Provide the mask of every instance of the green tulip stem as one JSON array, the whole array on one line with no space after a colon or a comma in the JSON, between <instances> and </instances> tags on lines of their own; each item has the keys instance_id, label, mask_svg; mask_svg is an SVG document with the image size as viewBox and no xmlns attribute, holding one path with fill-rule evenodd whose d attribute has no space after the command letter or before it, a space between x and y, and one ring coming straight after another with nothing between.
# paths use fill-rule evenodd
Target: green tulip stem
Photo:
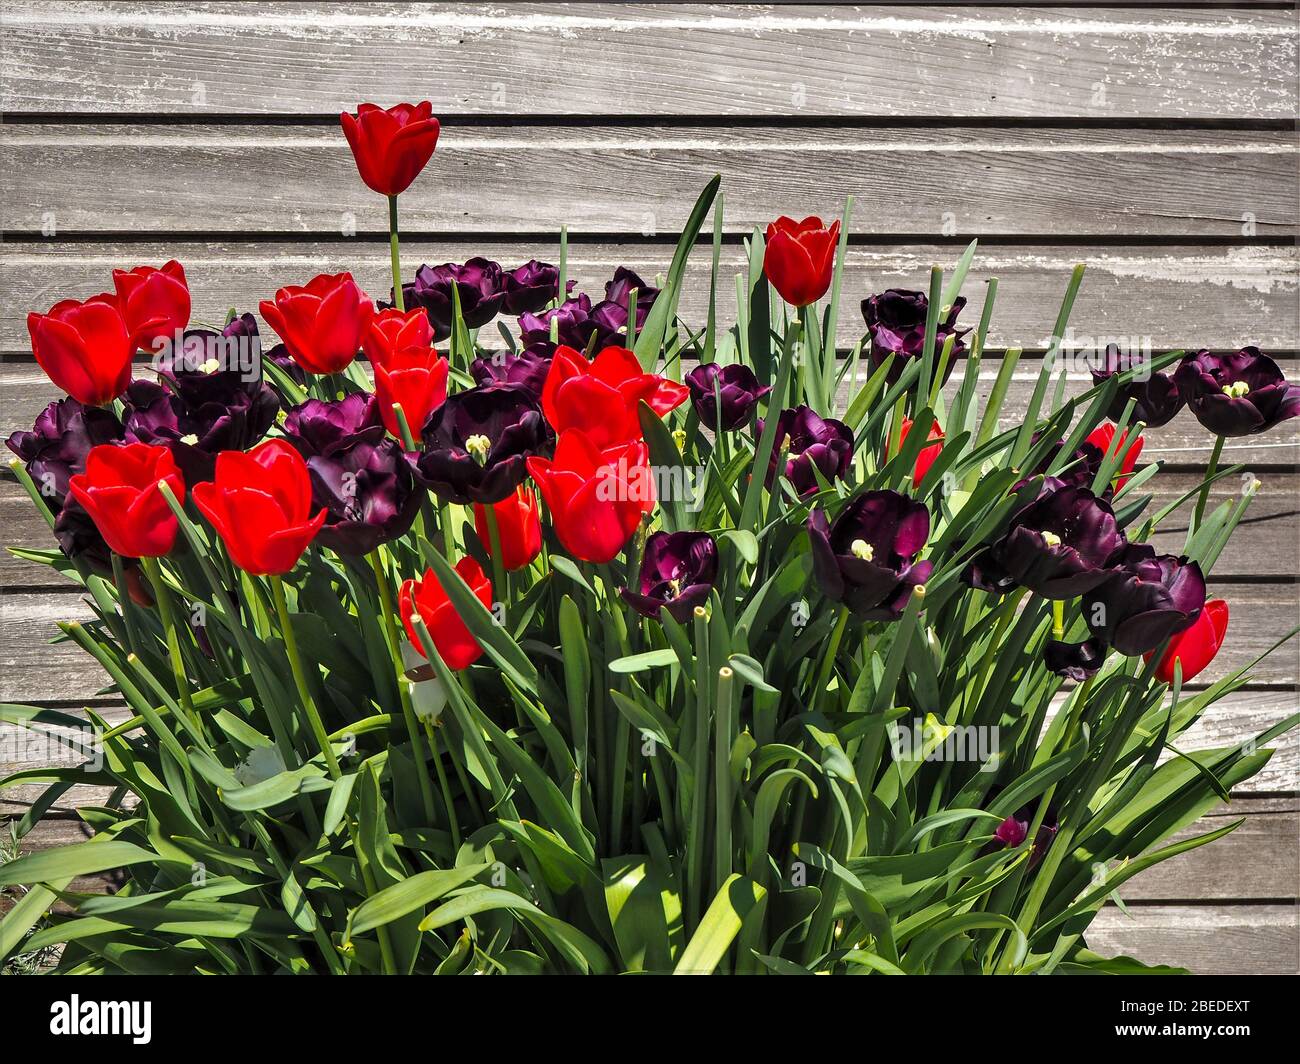
<instances>
[{"instance_id":1,"label":"green tulip stem","mask_svg":"<svg viewBox=\"0 0 1300 1064\"><path fill-rule=\"evenodd\" d=\"M1064 600L1054 599L1051 604L1052 610L1052 635L1054 639L1059 641L1063 638L1065 629L1064 620Z\"/></svg>"},{"instance_id":2,"label":"green tulip stem","mask_svg":"<svg viewBox=\"0 0 1300 1064\"><path fill-rule=\"evenodd\" d=\"M388 580L378 546L368 554L378 589L380 603L381 625L395 672L402 714L411 745L412 754L417 766L423 766L424 758L418 721L412 705L408 683L402 663L401 644L394 625L395 610ZM416 773L418 779L425 816L431 826L434 821L434 797L429 772L425 769Z\"/></svg>"},{"instance_id":3,"label":"green tulip stem","mask_svg":"<svg viewBox=\"0 0 1300 1064\"><path fill-rule=\"evenodd\" d=\"M1225 437L1220 435L1216 437L1206 470L1206 477L1197 501L1192 528L1193 534L1201 529L1213 481L1216 475L1225 441Z\"/></svg>"},{"instance_id":4,"label":"green tulip stem","mask_svg":"<svg viewBox=\"0 0 1300 1064\"><path fill-rule=\"evenodd\" d=\"M715 789L715 869L714 892L720 891L733 871L733 849L731 840L732 818L732 804L730 760L732 744L733 671L730 667L724 666L717 670L717 689L715 711L714 781Z\"/></svg>"},{"instance_id":5,"label":"green tulip stem","mask_svg":"<svg viewBox=\"0 0 1300 1064\"><path fill-rule=\"evenodd\" d=\"M825 649L815 685L812 692L810 709L814 709L821 704L849 618L850 612L846 606L840 606L837 621Z\"/></svg>"},{"instance_id":6,"label":"green tulip stem","mask_svg":"<svg viewBox=\"0 0 1300 1064\"><path fill-rule=\"evenodd\" d=\"M119 604L128 639L129 650L139 656L141 644L140 636L136 626L123 559L117 554L112 552L111 559L112 567Z\"/></svg>"},{"instance_id":7,"label":"green tulip stem","mask_svg":"<svg viewBox=\"0 0 1300 1064\"><path fill-rule=\"evenodd\" d=\"M295 634L291 625L281 575L272 573L270 579L275 606L278 614L281 632L293 677L302 706L307 715L310 726L327 764L331 777L337 780L342 776L341 769L306 679Z\"/></svg>"},{"instance_id":8,"label":"green tulip stem","mask_svg":"<svg viewBox=\"0 0 1300 1064\"><path fill-rule=\"evenodd\" d=\"M707 850L706 830L708 803L708 765L710 718L709 679L710 680L708 611L698 605L694 611L696 665L693 745L692 758L694 779L691 806L691 816L686 851L687 879L690 927L698 927L703 914L702 889L707 867L704 863Z\"/></svg>"},{"instance_id":9,"label":"green tulip stem","mask_svg":"<svg viewBox=\"0 0 1300 1064\"><path fill-rule=\"evenodd\" d=\"M394 305L398 311L404 312L405 308L401 277L397 196L392 194L388 197L389 213L391 268L392 272Z\"/></svg>"},{"instance_id":10,"label":"green tulip stem","mask_svg":"<svg viewBox=\"0 0 1300 1064\"><path fill-rule=\"evenodd\" d=\"M500 531L494 504L487 503L482 505L489 536L488 546L493 579L494 601L509 602L507 579L502 551Z\"/></svg>"},{"instance_id":11,"label":"green tulip stem","mask_svg":"<svg viewBox=\"0 0 1300 1064\"><path fill-rule=\"evenodd\" d=\"M462 839L448 780L438 745L437 733L440 726L425 718L423 722L430 748L447 816L454 849L460 850Z\"/></svg>"},{"instance_id":12,"label":"green tulip stem","mask_svg":"<svg viewBox=\"0 0 1300 1064\"><path fill-rule=\"evenodd\" d=\"M906 418L907 392L903 392L897 399L892 414L886 451L886 461L898 455L901 445L903 423Z\"/></svg>"},{"instance_id":13,"label":"green tulip stem","mask_svg":"<svg viewBox=\"0 0 1300 1064\"><path fill-rule=\"evenodd\" d=\"M201 735L194 713L189 682L176 628L174 611L170 592L166 585L158 558L142 558L141 562L156 598L179 702L184 714L185 729L193 735Z\"/></svg>"}]
</instances>

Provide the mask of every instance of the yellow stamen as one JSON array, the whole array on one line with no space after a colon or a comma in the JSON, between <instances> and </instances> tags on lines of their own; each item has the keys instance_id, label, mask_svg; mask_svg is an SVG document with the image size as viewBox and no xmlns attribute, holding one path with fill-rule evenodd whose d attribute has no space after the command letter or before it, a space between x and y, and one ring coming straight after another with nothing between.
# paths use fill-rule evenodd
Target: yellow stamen
<instances>
[{"instance_id":1,"label":"yellow stamen","mask_svg":"<svg viewBox=\"0 0 1300 1064\"><path fill-rule=\"evenodd\" d=\"M467 438L465 445L467 451L481 464L485 463L491 447L491 440L484 434L474 434Z\"/></svg>"},{"instance_id":2,"label":"yellow stamen","mask_svg":"<svg viewBox=\"0 0 1300 1064\"><path fill-rule=\"evenodd\" d=\"M675 444L680 452L684 452L685 448L687 435L685 430L680 429L672 431L672 436Z\"/></svg>"},{"instance_id":3,"label":"yellow stamen","mask_svg":"<svg viewBox=\"0 0 1300 1064\"><path fill-rule=\"evenodd\" d=\"M198 436L194 432L181 437L180 442L193 446L198 444L199 440Z\"/></svg>"},{"instance_id":4,"label":"yellow stamen","mask_svg":"<svg viewBox=\"0 0 1300 1064\"><path fill-rule=\"evenodd\" d=\"M1250 389L1249 385L1243 381L1238 381L1223 387L1222 392L1231 398L1241 398L1245 396L1249 393Z\"/></svg>"},{"instance_id":5,"label":"yellow stamen","mask_svg":"<svg viewBox=\"0 0 1300 1064\"><path fill-rule=\"evenodd\" d=\"M1057 547L1061 545L1062 541L1058 535L1049 531L1044 531L1042 534L1043 542L1049 547Z\"/></svg>"},{"instance_id":6,"label":"yellow stamen","mask_svg":"<svg viewBox=\"0 0 1300 1064\"><path fill-rule=\"evenodd\" d=\"M850 544L850 549L853 556L859 559L867 561L873 561L874 557L874 551L872 545L863 539L856 539Z\"/></svg>"},{"instance_id":7,"label":"yellow stamen","mask_svg":"<svg viewBox=\"0 0 1300 1064\"><path fill-rule=\"evenodd\" d=\"M203 363L199 368L202 373L207 374L215 372L221 368L221 364L217 358L210 358Z\"/></svg>"}]
</instances>

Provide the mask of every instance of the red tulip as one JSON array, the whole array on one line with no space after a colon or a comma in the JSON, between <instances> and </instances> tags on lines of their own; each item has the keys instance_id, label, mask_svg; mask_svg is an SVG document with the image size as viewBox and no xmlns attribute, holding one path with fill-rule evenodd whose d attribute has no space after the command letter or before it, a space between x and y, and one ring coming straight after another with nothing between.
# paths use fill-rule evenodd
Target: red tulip
<instances>
[{"instance_id":1,"label":"red tulip","mask_svg":"<svg viewBox=\"0 0 1300 1064\"><path fill-rule=\"evenodd\" d=\"M428 162L434 152L440 131L439 121L431 116L431 103L425 101L418 104L400 103L386 110L370 103L361 103L355 115L345 112L340 115L341 124L363 182L374 191L384 196L396 196L406 190Z\"/></svg>"},{"instance_id":2,"label":"red tulip","mask_svg":"<svg viewBox=\"0 0 1300 1064\"><path fill-rule=\"evenodd\" d=\"M56 303L47 314L29 313L27 323L36 360L55 385L86 406L103 406L124 392L131 380L131 361L134 351L127 328L113 296L105 294L84 302L65 300Z\"/></svg>"},{"instance_id":3,"label":"red tulip","mask_svg":"<svg viewBox=\"0 0 1300 1064\"><path fill-rule=\"evenodd\" d=\"M362 338L362 346L371 364L386 365L395 355L413 352L426 353L434 344L433 332L427 313L421 306L404 312L391 307L374 314Z\"/></svg>"},{"instance_id":4,"label":"red tulip","mask_svg":"<svg viewBox=\"0 0 1300 1064\"><path fill-rule=\"evenodd\" d=\"M527 461L529 473L540 488L560 542L569 553L585 562L604 563L613 559L632 536L644 515L654 507L654 491L646 444L638 439L601 450L584 430L572 429L560 434L553 460L530 456Z\"/></svg>"},{"instance_id":5,"label":"red tulip","mask_svg":"<svg viewBox=\"0 0 1300 1064\"><path fill-rule=\"evenodd\" d=\"M1212 600L1205 603L1198 617L1188 628L1172 637L1165 653L1155 671L1156 678L1165 683L1173 683L1175 661L1181 662L1183 683L1189 682L1212 662L1223 643L1229 620L1229 606L1224 600ZM1151 653L1144 656L1149 662Z\"/></svg>"},{"instance_id":6,"label":"red tulip","mask_svg":"<svg viewBox=\"0 0 1300 1064\"><path fill-rule=\"evenodd\" d=\"M1114 478L1117 487L1122 487L1134 470L1144 443L1144 438L1136 433L1131 444L1127 443L1129 434L1126 430L1120 437L1116 450L1121 456L1119 468ZM1109 450L1115 435L1115 426L1104 422L1087 437L1086 441L1099 449L1103 455Z\"/></svg>"},{"instance_id":7,"label":"red tulip","mask_svg":"<svg viewBox=\"0 0 1300 1064\"><path fill-rule=\"evenodd\" d=\"M515 571L528 565L540 553L542 538L538 504L535 494L522 484L513 494L492 505L496 519L504 569ZM474 504L475 528L485 549L491 555L491 537L484 505Z\"/></svg>"},{"instance_id":8,"label":"red tulip","mask_svg":"<svg viewBox=\"0 0 1300 1064\"><path fill-rule=\"evenodd\" d=\"M189 323L191 310L191 298L183 268L177 260L170 260L161 267L139 266L129 271L113 270L113 279L119 308L135 348L158 352L164 350L164 345L172 342L178 331L183 332Z\"/></svg>"},{"instance_id":9,"label":"red tulip","mask_svg":"<svg viewBox=\"0 0 1300 1064\"><path fill-rule=\"evenodd\" d=\"M312 517L312 488L307 465L298 452L280 438L266 441L249 452L225 451L216 456L214 481L198 484L192 493L196 505L218 533L236 565L251 575L283 574L294 567L327 518L325 508Z\"/></svg>"},{"instance_id":10,"label":"red tulip","mask_svg":"<svg viewBox=\"0 0 1300 1064\"><path fill-rule=\"evenodd\" d=\"M543 387L542 411L557 434L576 428L585 432L593 445L599 449L643 438L637 409L642 399L661 417L689 398L689 389L684 385L644 371L633 352L624 348L606 347L590 362L579 352L569 346L560 346L555 352Z\"/></svg>"},{"instance_id":11,"label":"red tulip","mask_svg":"<svg viewBox=\"0 0 1300 1064\"><path fill-rule=\"evenodd\" d=\"M321 274L302 286L287 286L278 290L273 301L261 301L260 306L262 316L282 338L290 355L303 369L315 374L338 373L353 361L374 314L373 302L356 284L349 272L335 275Z\"/></svg>"},{"instance_id":12,"label":"red tulip","mask_svg":"<svg viewBox=\"0 0 1300 1064\"><path fill-rule=\"evenodd\" d=\"M431 348L421 352L413 347L394 354L387 364L374 363L376 393L381 416L388 431L400 441L404 442L393 406L399 402L412 435L417 442L425 423L432 412L446 400L450 364Z\"/></svg>"},{"instance_id":13,"label":"red tulip","mask_svg":"<svg viewBox=\"0 0 1300 1064\"><path fill-rule=\"evenodd\" d=\"M411 643L422 656L426 655L413 623L413 617L417 612L427 630L438 653L449 669L456 671L466 668L482 655L483 649L462 620L433 571L429 569L420 580L408 579L400 586L399 607L404 625ZM490 581L476 560L467 556L456 563L455 570L486 608L492 608L492 589Z\"/></svg>"},{"instance_id":14,"label":"red tulip","mask_svg":"<svg viewBox=\"0 0 1300 1064\"><path fill-rule=\"evenodd\" d=\"M827 228L817 216L810 216L801 222L782 216L767 226L764 271L769 281L785 301L795 307L803 307L812 304L825 295L831 283L840 224L837 220Z\"/></svg>"},{"instance_id":15,"label":"red tulip","mask_svg":"<svg viewBox=\"0 0 1300 1064\"><path fill-rule=\"evenodd\" d=\"M944 432L936 420L931 425L926 440L939 441L921 449L916 460L913 473L913 484L919 485L943 449ZM913 424L911 419L904 418L901 426L899 444L900 452ZM888 448L886 448L886 459L888 459Z\"/></svg>"},{"instance_id":16,"label":"red tulip","mask_svg":"<svg viewBox=\"0 0 1300 1064\"><path fill-rule=\"evenodd\" d=\"M135 443L123 445L105 444L92 448L87 457L85 472L70 477L71 494L90 516L111 550L126 558L159 557L168 554L174 545L178 529L178 523L158 485L165 482L179 502L185 495L184 480L170 451L165 447Z\"/></svg>"}]
</instances>

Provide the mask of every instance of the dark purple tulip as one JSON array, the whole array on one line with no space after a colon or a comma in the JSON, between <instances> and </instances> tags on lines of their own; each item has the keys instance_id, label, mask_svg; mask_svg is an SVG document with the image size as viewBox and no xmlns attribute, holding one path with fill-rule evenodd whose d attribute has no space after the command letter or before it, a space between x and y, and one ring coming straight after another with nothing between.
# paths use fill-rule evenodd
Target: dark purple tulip
<instances>
[{"instance_id":1,"label":"dark purple tulip","mask_svg":"<svg viewBox=\"0 0 1300 1064\"><path fill-rule=\"evenodd\" d=\"M923 355L929 296L919 291L891 289L863 300L861 307L871 341L869 355L872 368L878 368L889 354L895 354L895 359L887 378L890 384L896 383L906 367L907 360ZM958 297L937 323L935 346L935 361L950 335L956 335L951 357L944 373L945 384L959 356L967 349L961 338L969 331L956 329L956 319L966 303L965 297Z\"/></svg>"},{"instance_id":2,"label":"dark purple tulip","mask_svg":"<svg viewBox=\"0 0 1300 1064\"><path fill-rule=\"evenodd\" d=\"M1220 356L1202 351L1184 358L1173 376L1181 394L1196 418L1204 427L1219 436L1243 436L1263 432L1284 421L1300 414L1300 385L1289 384L1274 361L1254 347L1246 347L1233 354Z\"/></svg>"},{"instance_id":3,"label":"dark purple tulip","mask_svg":"<svg viewBox=\"0 0 1300 1064\"><path fill-rule=\"evenodd\" d=\"M315 455L327 455L336 450L353 446L358 442L376 443L384 437L385 432L376 397L368 393L353 393L340 400L325 401L310 399L293 408L287 415L283 428L287 440L307 459Z\"/></svg>"},{"instance_id":4,"label":"dark purple tulip","mask_svg":"<svg viewBox=\"0 0 1300 1064\"><path fill-rule=\"evenodd\" d=\"M70 496L58 514L53 530L59 548L68 558L84 562L94 571L101 574L112 573L112 553L89 514ZM132 563L133 559L123 559L127 564Z\"/></svg>"},{"instance_id":5,"label":"dark purple tulip","mask_svg":"<svg viewBox=\"0 0 1300 1064\"><path fill-rule=\"evenodd\" d=\"M557 345L566 345L584 353L595 334L594 348L598 351L607 346L620 343L618 333L591 319L592 305L588 296L581 294L567 299L560 306L535 314L525 313L519 319L521 342L527 348L537 351L547 357L552 355ZM557 321L557 342L552 342L550 338L551 320Z\"/></svg>"},{"instance_id":6,"label":"dark purple tulip","mask_svg":"<svg viewBox=\"0 0 1300 1064\"><path fill-rule=\"evenodd\" d=\"M915 561L929 534L930 518L925 505L890 489L864 493L846 506L831 524L822 509L812 509L808 519L814 573L824 594L866 620L896 620L905 608L914 587L925 582L933 568L930 561Z\"/></svg>"},{"instance_id":7,"label":"dark purple tulip","mask_svg":"<svg viewBox=\"0 0 1300 1064\"><path fill-rule=\"evenodd\" d=\"M1002 595L1012 590L1017 586L1015 580L999 565L992 549L986 549L975 556L967 565L961 575L961 580L970 587L993 594Z\"/></svg>"},{"instance_id":8,"label":"dark purple tulip","mask_svg":"<svg viewBox=\"0 0 1300 1064\"><path fill-rule=\"evenodd\" d=\"M1084 439L1076 449L1068 462L1052 476L1053 481L1061 484L1090 489L1104 461L1104 453L1094 444ZM1031 473L1031 476L1045 475L1052 462L1055 461L1064 444L1065 440L1059 440L1055 446L1050 449ZM1035 433L1032 441L1036 444L1039 440L1041 434ZM1107 495L1114 490L1107 486Z\"/></svg>"},{"instance_id":9,"label":"dark purple tulip","mask_svg":"<svg viewBox=\"0 0 1300 1064\"><path fill-rule=\"evenodd\" d=\"M1019 847L1024 842L1036 811L1031 803L1022 807L1005 819L994 832L995 839L1005 847L1011 848ZM1029 860L1029 867L1032 868L1040 862L1058 831L1059 826L1057 813L1049 807L1039 827L1034 840Z\"/></svg>"},{"instance_id":10,"label":"dark purple tulip","mask_svg":"<svg viewBox=\"0 0 1300 1064\"><path fill-rule=\"evenodd\" d=\"M1161 372L1148 372L1146 379L1136 379L1119 388L1106 416L1117 423L1122 417L1129 399L1135 402L1133 417L1152 428L1166 425L1183 408L1184 401L1175 382L1168 374ZM1120 352L1118 345L1113 344L1106 346L1101 368L1090 370L1094 385L1100 385L1116 373L1125 371L1142 364L1146 356Z\"/></svg>"},{"instance_id":11,"label":"dark purple tulip","mask_svg":"<svg viewBox=\"0 0 1300 1064\"><path fill-rule=\"evenodd\" d=\"M660 531L653 534L647 539L639 576L639 593L623 588L621 595L637 612L647 617L658 619L660 607L665 607L678 623L686 623L695 608L707 600L717 575L718 552L714 538L706 533L685 531L670 533Z\"/></svg>"},{"instance_id":12,"label":"dark purple tulip","mask_svg":"<svg viewBox=\"0 0 1300 1064\"><path fill-rule=\"evenodd\" d=\"M1125 542L1110 505L1095 496L1090 490L1069 485L1046 487L1041 496L1012 516L1009 530L990 550L995 567L1025 587L1048 599L1069 599L1093 590L1112 575L1116 557Z\"/></svg>"},{"instance_id":13,"label":"dark purple tulip","mask_svg":"<svg viewBox=\"0 0 1300 1064\"><path fill-rule=\"evenodd\" d=\"M1095 674L1104 662L1106 651L1104 643L1100 639L1092 638L1076 644L1052 639L1047 642L1043 650L1044 661L1049 671L1061 677L1080 682Z\"/></svg>"},{"instance_id":14,"label":"dark purple tulip","mask_svg":"<svg viewBox=\"0 0 1300 1064\"><path fill-rule=\"evenodd\" d=\"M527 348L517 354L506 352L500 352L490 356L476 358L471 365L470 371L475 381L481 385L496 383L513 385L523 388L540 404L542 391L551 363L551 357L537 348Z\"/></svg>"},{"instance_id":15,"label":"dark purple tulip","mask_svg":"<svg viewBox=\"0 0 1300 1064\"><path fill-rule=\"evenodd\" d=\"M247 385L236 370L221 370L210 373L177 371L170 380L171 390L148 380L134 380L127 390L124 423L128 441L169 447L188 485L213 479L217 453L228 450L244 451L260 441L275 420L281 404L278 394L259 380Z\"/></svg>"},{"instance_id":16,"label":"dark purple tulip","mask_svg":"<svg viewBox=\"0 0 1300 1064\"><path fill-rule=\"evenodd\" d=\"M536 401L521 387L496 384L481 386L452 395L432 413L422 432L423 450L418 459L417 473L430 490L449 501L462 504L499 502L513 492L526 476L526 457L540 453L548 441L548 431Z\"/></svg>"},{"instance_id":17,"label":"dark purple tulip","mask_svg":"<svg viewBox=\"0 0 1300 1064\"><path fill-rule=\"evenodd\" d=\"M605 285L605 302L620 306L626 310L632 289L637 289L637 316L638 328L643 324L644 318L659 296L661 290L646 283L638 274L626 267L617 267L612 280Z\"/></svg>"},{"instance_id":18,"label":"dark purple tulip","mask_svg":"<svg viewBox=\"0 0 1300 1064\"><path fill-rule=\"evenodd\" d=\"M418 306L426 310L436 342L451 336L454 313L453 286L458 289L463 319L468 327L479 328L491 321L499 311L506 294L504 275L498 263L476 256L463 264L447 263L432 267L424 264L417 270L414 281L403 285L404 304L408 310Z\"/></svg>"},{"instance_id":19,"label":"dark purple tulip","mask_svg":"<svg viewBox=\"0 0 1300 1064\"><path fill-rule=\"evenodd\" d=\"M403 535L409 530L420 505L424 489L415 481L410 464L396 440L384 437L377 442L354 436L351 444L306 458L312 484L314 505L328 510L326 522L319 532L319 542L341 554L361 555Z\"/></svg>"},{"instance_id":20,"label":"dark purple tulip","mask_svg":"<svg viewBox=\"0 0 1300 1064\"><path fill-rule=\"evenodd\" d=\"M94 446L123 440L123 426L111 410L95 407L86 407L70 396L49 404L37 418L32 430L13 432L6 442L7 447L24 462L27 471L52 512L57 513L64 504L68 491L68 481L72 475L84 472L86 456Z\"/></svg>"},{"instance_id":21,"label":"dark purple tulip","mask_svg":"<svg viewBox=\"0 0 1300 1064\"><path fill-rule=\"evenodd\" d=\"M717 401L720 394L722 411L721 424L724 430L736 430L749 424L759 401L771 392L771 386L761 386L750 368L739 363L721 366L716 363L704 363L686 375L685 382L689 387L693 406L701 424L713 431L718 431Z\"/></svg>"},{"instance_id":22,"label":"dark purple tulip","mask_svg":"<svg viewBox=\"0 0 1300 1064\"><path fill-rule=\"evenodd\" d=\"M768 486L772 485L780 462L784 462L784 472L801 497L816 492L820 488L813 468L818 470L826 481L844 477L851 464L853 453L853 433L846 425L835 419L823 418L804 404L796 408L784 410L779 416L767 480ZM764 424L760 421L757 427L761 437Z\"/></svg>"},{"instance_id":23,"label":"dark purple tulip","mask_svg":"<svg viewBox=\"0 0 1300 1064\"><path fill-rule=\"evenodd\" d=\"M633 271L625 267L618 267L613 278L605 287L605 300L595 306L591 313L591 319L599 325L604 342L600 346L611 344L626 345L628 319L627 314L629 299L633 289L637 289L636 326L638 333L643 327L652 307L660 294L660 289L649 285Z\"/></svg>"},{"instance_id":24,"label":"dark purple tulip","mask_svg":"<svg viewBox=\"0 0 1300 1064\"><path fill-rule=\"evenodd\" d=\"M1206 587L1199 564L1168 555L1158 555L1149 544L1127 544L1116 560L1121 567L1111 578L1085 596L1082 604L1085 620L1094 635L1124 655L1134 656L1154 651L1167 639L1187 629L1196 619L1205 603Z\"/></svg>"},{"instance_id":25,"label":"dark purple tulip","mask_svg":"<svg viewBox=\"0 0 1300 1064\"><path fill-rule=\"evenodd\" d=\"M507 314L518 316L526 313L533 314L542 310L557 297L559 289L559 269L554 265L533 259L503 275L504 289L504 309ZM571 279L567 284L567 290L572 290L574 283Z\"/></svg>"}]
</instances>

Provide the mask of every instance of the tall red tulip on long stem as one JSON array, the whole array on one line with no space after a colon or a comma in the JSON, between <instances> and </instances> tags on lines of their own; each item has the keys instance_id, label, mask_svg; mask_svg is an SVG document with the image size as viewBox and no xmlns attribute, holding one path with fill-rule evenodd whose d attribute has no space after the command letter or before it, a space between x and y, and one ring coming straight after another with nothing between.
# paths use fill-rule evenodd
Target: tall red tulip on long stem
<instances>
[{"instance_id":1,"label":"tall red tulip on long stem","mask_svg":"<svg viewBox=\"0 0 1300 1064\"><path fill-rule=\"evenodd\" d=\"M400 103L386 110L370 103L361 103L355 115L345 112L340 115L343 130L353 153L360 176L366 185L388 199L394 304L400 311L405 309L401 281L398 228L397 197L407 189L428 162L435 150L441 124L431 114L431 103L424 101L418 104Z\"/></svg>"}]
</instances>

